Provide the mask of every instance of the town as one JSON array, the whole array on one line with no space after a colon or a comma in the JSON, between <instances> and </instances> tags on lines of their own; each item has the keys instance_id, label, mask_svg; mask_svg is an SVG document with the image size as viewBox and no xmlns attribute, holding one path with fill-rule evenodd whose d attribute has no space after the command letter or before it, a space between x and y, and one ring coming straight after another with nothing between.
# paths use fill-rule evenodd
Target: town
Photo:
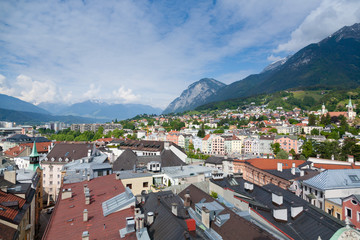
<instances>
[{"instance_id":1,"label":"town","mask_svg":"<svg viewBox=\"0 0 360 240\"><path fill-rule=\"evenodd\" d=\"M132 119L99 124L68 124L55 122L34 126L20 125L10 122L0 122L1 146L0 183L0 230L2 239L231 239L340 239L344 236L351 236L360 240L360 170L359 119L356 115L356 106L349 97L345 112L329 112L324 104L318 111L308 111L298 108L288 111L280 107L272 109L265 105L258 106L253 102L243 108L212 111L208 113L158 115L139 115Z\"/></svg>"}]
</instances>

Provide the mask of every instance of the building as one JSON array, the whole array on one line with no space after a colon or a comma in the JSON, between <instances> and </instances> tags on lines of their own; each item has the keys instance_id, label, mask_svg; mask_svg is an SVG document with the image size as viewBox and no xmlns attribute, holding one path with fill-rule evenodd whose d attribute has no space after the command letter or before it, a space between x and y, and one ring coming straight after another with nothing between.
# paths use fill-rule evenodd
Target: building
<instances>
[{"instance_id":1,"label":"building","mask_svg":"<svg viewBox=\"0 0 360 240\"><path fill-rule=\"evenodd\" d=\"M346 218L354 225L356 229L360 229L360 195L356 194L353 194L349 196L342 199L342 216L343 216L342 220L346 220L344 219Z\"/></svg>"},{"instance_id":2,"label":"building","mask_svg":"<svg viewBox=\"0 0 360 240\"><path fill-rule=\"evenodd\" d=\"M259 226L266 231L272 234L276 239L307 239L311 240L326 239L330 239L335 233L339 229L345 226L343 222L322 211L317 209L309 203L287 190L271 184L260 186L253 184L236 177L237 178L228 178L213 180L210 181L209 190L218 194L218 199L221 199L225 205L236 210L237 214L251 222Z\"/></svg>"},{"instance_id":3,"label":"building","mask_svg":"<svg viewBox=\"0 0 360 240\"><path fill-rule=\"evenodd\" d=\"M224 138L219 135L215 135L211 140L211 154L214 155L224 155L225 153L224 142Z\"/></svg>"},{"instance_id":4,"label":"building","mask_svg":"<svg viewBox=\"0 0 360 240\"><path fill-rule=\"evenodd\" d=\"M261 156L268 155L272 154L273 153L271 145L273 142L275 137L271 135L261 135L259 139L259 153Z\"/></svg>"},{"instance_id":5,"label":"building","mask_svg":"<svg viewBox=\"0 0 360 240\"><path fill-rule=\"evenodd\" d=\"M276 239L276 238L259 227L234 212L228 207L222 204L200 189L193 185L190 185L178 194L184 202L184 205L188 212L191 218L195 220L197 227L203 229L205 235L210 239L222 239L226 240L241 239Z\"/></svg>"},{"instance_id":6,"label":"building","mask_svg":"<svg viewBox=\"0 0 360 240\"><path fill-rule=\"evenodd\" d=\"M279 135L275 137L274 142L274 143L278 143L280 144L280 148L287 152L290 152L291 149L293 149L297 155L299 153L299 149L300 147L298 141L297 136L283 136Z\"/></svg>"},{"instance_id":7,"label":"building","mask_svg":"<svg viewBox=\"0 0 360 240\"><path fill-rule=\"evenodd\" d=\"M64 184L55 207L50 221L43 237L44 240L61 239L119 239L123 237L123 239L136 239L134 214L135 198L129 189L124 187L121 180L117 178L115 174L109 175L81 182L75 183Z\"/></svg>"},{"instance_id":8,"label":"building","mask_svg":"<svg viewBox=\"0 0 360 240\"><path fill-rule=\"evenodd\" d=\"M337 170L326 170L315 176L307 180L303 181L303 191L302 198L321 209L326 211L324 203L326 199L342 198L347 197L352 194L360 194L360 169L341 169Z\"/></svg>"},{"instance_id":9,"label":"building","mask_svg":"<svg viewBox=\"0 0 360 240\"><path fill-rule=\"evenodd\" d=\"M41 167L43 171L43 184L45 195L48 199L48 203L56 201L60 189L62 178L62 173L63 166L70 162L84 158L93 156L96 152L93 144L81 143L58 143L54 145L54 146L41 163Z\"/></svg>"},{"instance_id":10,"label":"building","mask_svg":"<svg viewBox=\"0 0 360 240\"><path fill-rule=\"evenodd\" d=\"M116 173L117 177L121 180L124 186L130 189L133 194L136 195L147 193L155 189L152 188L153 182L153 174L149 172L140 172L142 171L135 172L131 171L133 170L129 170L127 171L117 171Z\"/></svg>"},{"instance_id":11,"label":"building","mask_svg":"<svg viewBox=\"0 0 360 240\"><path fill-rule=\"evenodd\" d=\"M292 184L295 179L299 177L303 174L298 167L306 161L299 160L279 159L274 159L254 158L256 159L243 160L239 160L235 159L233 163L234 167L234 174L238 174L242 175L245 180L260 186L266 185L271 183L284 189L288 189Z\"/></svg>"}]
</instances>

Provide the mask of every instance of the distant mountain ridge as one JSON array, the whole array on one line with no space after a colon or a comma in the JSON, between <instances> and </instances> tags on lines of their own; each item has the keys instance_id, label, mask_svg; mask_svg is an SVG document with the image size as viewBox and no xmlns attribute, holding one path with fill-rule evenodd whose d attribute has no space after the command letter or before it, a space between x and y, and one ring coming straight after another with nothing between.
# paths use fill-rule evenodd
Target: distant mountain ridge
<instances>
[{"instance_id":1,"label":"distant mountain ridge","mask_svg":"<svg viewBox=\"0 0 360 240\"><path fill-rule=\"evenodd\" d=\"M227 85L212 78L204 78L192 84L185 90L182 93L179 97L172 101L164 111L163 114L174 112L174 113L181 112L195 108L206 103L209 96L213 95L217 91Z\"/></svg>"},{"instance_id":2,"label":"distant mountain ridge","mask_svg":"<svg viewBox=\"0 0 360 240\"><path fill-rule=\"evenodd\" d=\"M136 104L110 104L102 102L92 101L88 100L83 102L77 103L70 105L63 105L46 103L41 105L45 107L54 114L61 115L70 115L86 117L95 118L104 120L125 119L131 118L139 114L160 114L162 111L162 109L152 107L148 105Z\"/></svg>"},{"instance_id":3,"label":"distant mountain ridge","mask_svg":"<svg viewBox=\"0 0 360 240\"><path fill-rule=\"evenodd\" d=\"M50 114L49 112L39 107L32 104L19 99L14 97L3 94L0 94L0 107L1 109L5 109L17 111L31 112L45 114Z\"/></svg>"},{"instance_id":4,"label":"distant mountain ridge","mask_svg":"<svg viewBox=\"0 0 360 240\"><path fill-rule=\"evenodd\" d=\"M350 26L346 26L332 34L318 43L310 44L291 56L271 64L265 68L261 73L251 75L242 80L237 81L218 89L212 94L208 95L201 100L202 105L210 103L247 97L265 93L270 93L290 89L312 87L324 88L331 87L337 87L343 89L355 88L360 86L360 22ZM189 108L182 108L188 110L194 109L192 104L188 103ZM196 99L195 95L192 99Z\"/></svg>"}]
</instances>

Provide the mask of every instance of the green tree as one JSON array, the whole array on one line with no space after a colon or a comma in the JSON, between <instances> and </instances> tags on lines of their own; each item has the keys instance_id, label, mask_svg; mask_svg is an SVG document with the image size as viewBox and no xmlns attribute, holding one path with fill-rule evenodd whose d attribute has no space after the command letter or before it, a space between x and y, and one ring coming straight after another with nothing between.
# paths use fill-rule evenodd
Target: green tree
<instances>
[{"instance_id":1,"label":"green tree","mask_svg":"<svg viewBox=\"0 0 360 240\"><path fill-rule=\"evenodd\" d=\"M275 155L279 154L278 153L281 149L280 148L280 144L278 143L272 143L271 146L272 150Z\"/></svg>"},{"instance_id":2,"label":"green tree","mask_svg":"<svg viewBox=\"0 0 360 240\"><path fill-rule=\"evenodd\" d=\"M310 114L308 120L308 126L315 126L316 124L316 116L314 114Z\"/></svg>"},{"instance_id":3,"label":"green tree","mask_svg":"<svg viewBox=\"0 0 360 240\"><path fill-rule=\"evenodd\" d=\"M288 159L289 154L285 151L282 149L277 153L279 154L276 154L276 158L279 159Z\"/></svg>"},{"instance_id":4,"label":"green tree","mask_svg":"<svg viewBox=\"0 0 360 240\"><path fill-rule=\"evenodd\" d=\"M314 129L311 130L311 135L319 135L319 130L314 128Z\"/></svg>"},{"instance_id":5,"label":"green tree","mask_svg":"<svg viewBox=\"0 0 360 240\"><path fill-rule=\"evenodd\" d=\"M302 153L305 157L306 158L307 158L314 155L313 144L314 143L310 140L306 140L302 146Z\"/></svg>"},{"instance_id":6,"label":"green tree","mask_svg":"<svg viewBox=\"0 0 360 240\"><path fill-rule=\"evenodd\" d=\"M205 137L205 133L204 124L202 124L201 128L198 132L197 135L198 137L203 138Z\"/></svg>"}]
</instances>

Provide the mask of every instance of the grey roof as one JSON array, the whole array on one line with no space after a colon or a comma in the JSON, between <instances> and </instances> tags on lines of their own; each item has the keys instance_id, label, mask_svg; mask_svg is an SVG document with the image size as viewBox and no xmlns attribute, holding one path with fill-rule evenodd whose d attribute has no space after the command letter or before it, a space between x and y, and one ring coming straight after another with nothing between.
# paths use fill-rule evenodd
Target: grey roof
<instances>
[{"instance_id":1,"label":"grey roof","mask_svg":"<svg viewBox=\"0 0 360 240\"><path fill-rule=\"evenodd\" d=\"M257 211L262 217L292 238L297 239L312 239L317 240L319 235L323 239L330 239L331 237L337 230L345 225L343 222L337 219L318 208L310 204L306 201L290 192L272 184L270 184L262 187L255 185L253 191L247 193L253 200L263 205L265 207L259 207L252 204L246 198L242 198L250 204L248 205ZM272 193L282 194L283 198L283 203L281 207L288 209L288 222L280 222L275 220L272 215L272 210L280 208L279 206L272 204ZM235 186L230 184L231 178L226 178L222 180L212 181L214 183L224 188L226 187L231 189L238 193L238 188L243 188L242 186ZM304 209L302 213L295 218L296 219L291 218L290 211L291 206L303 206ZM236 178L237 182L242 185L245 181L241 178Z\"/></svg>"},{"instance_id":2,"label":"grey roof","mask_svg":"<svg viewBox=\"0 0 360 240\"><path fill-rule=\"evenodd\" d=\"M210 167L203 166L197 165L186 165L184 166L178 166L166 167L162 168L162 173L164 173L172 178L184 178L201 174L207 174L205 173L211 174L211 173L214 169Z\"/></svg>"},{"instance_id":3,"label":"grey roof","mask_svg":"<svg viewBox=\"0 0 360 240\"><path fill-rule=\"evenodd\" d=\"M222 162L224 158L222 157L210 156L212 157L210 157L205 161L205 165L206 163L213 164L222 164Z\"/></svg>"},{"instance_id":4,"label":"grey roof","mask_svg":"<svg viewBox=\"0 0 360 240\"><path fill-rule=\"evenodd\" d=\"M113 171L133 170L135 164L137 167L144 166L150 162L159 162L161 163L161 167L176 166L186 165L177 155L170 150L165 150L161 152L160 157L159 155L147 156L137 156L132 150L128 149L127 149L114 161L113 166Z\"/></svg>"},{"instance_id":5,"label":"grey roof","mask_svg":"<svg viewBox=\"0 0 360 240\"><path fill-rule=\"evenodd\" d=\"M123 171L118 171L116 172L120 179L130 179L135 178L148 177L153 175L153 174L146 172L135 172L131 170L127 170Z\"/></svg>"},{"instance_id":6,"label":"grey roof","mask_svg":"<svg viewBox=\"0 0 360 240\"><path fill-rule=\"evenodd\" d=\"M175 195L170 191L162 191L164 192L150 193L146 196L146 200L142 208L144 211L146 217L148 212L153 212L155 216L153 224L148 227L148 232L151 239L172 239L177 240L184 239L184 234L187 230L187 225L185 221L189 216L186 212L183 206L182 200L176 195ZM173 213L172 215L171 206L172 203L178 203L178 218ZM204 239L199 231L195 233L190 234L190 239Z\"/></svg>"},{"instance_id":7,"label":"grey roof","mask_svg":"<svg viewBox=\"0 0 360 240\"><path fill-rule=\"evenodd\" d=\"M321 190L335 189L339 189L354 188L360 187L360 169L334 169L330 170L326 170L315 176L307 180L303 180L303 184L305 184Z\"/></svg>"},{"instance_id":8,"label":"grey roof","mask_svg":"<svg viewBox=\"0 0 360 240\"><path fill-rule=\"evenodd\" d=\"M48 162L52 162L51 160L53 157L54 161L58 162L60 158L61 158L64 163L66 158L70 160L77 160L87 156L88 154L88 150L93 150L93 144L83 143L58 143L54 145L54 146L48 154L45 160L43 161Z\"/></svg>"}]
</instances>

